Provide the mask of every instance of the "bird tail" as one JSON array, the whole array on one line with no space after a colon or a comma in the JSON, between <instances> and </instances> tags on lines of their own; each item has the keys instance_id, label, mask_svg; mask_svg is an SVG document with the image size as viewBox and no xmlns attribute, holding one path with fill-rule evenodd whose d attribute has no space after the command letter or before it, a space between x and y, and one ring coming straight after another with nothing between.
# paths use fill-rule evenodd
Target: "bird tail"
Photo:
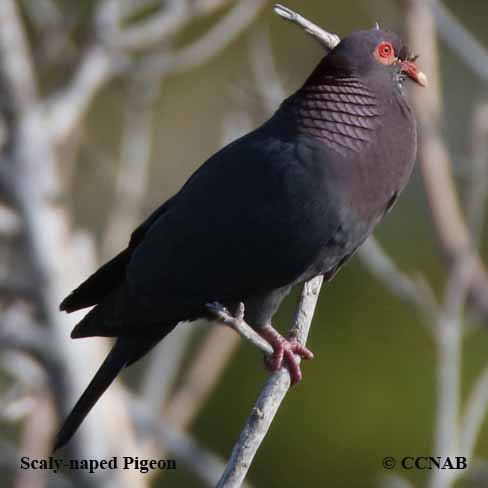
<instances>
[{"instance_id":1,"label":"bird tail","mask_svg":"<svg viewBox=\"0 0 488 488\"><path fill-rule=\"evenodd\" d=\"M53 452L67 444L76 432L81 424L98 400L111 384L119 373L124 367L132 364L138 360L143 356L170 332L171 332L178 322L170 322L143 337L125 336L119 337L108 355L74 407L63 424L55 439L54 444Z\"/></svg>"},{"instance_id":2,"label":"bird tail","mask_svg":"<svg viewBox=\"0 0 488 488\"><path fill-rule=\"evenodd\" d=\"M101 396L115 379L118 374L130 360L130 350L127 343L119 338L90 383L63 424L55 439L53 452L67 444L75 433L87 415Z\"/></svg>"}]
</instances>

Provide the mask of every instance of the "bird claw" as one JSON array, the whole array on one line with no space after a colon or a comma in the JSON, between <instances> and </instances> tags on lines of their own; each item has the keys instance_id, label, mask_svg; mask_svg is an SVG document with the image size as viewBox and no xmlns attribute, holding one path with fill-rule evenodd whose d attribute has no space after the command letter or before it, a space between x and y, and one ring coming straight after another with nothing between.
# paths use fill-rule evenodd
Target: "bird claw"
<instances>
[{"instance_id":1,"label":"bird claw","mask_svg":"<svg viewBox=\"0 0 488 488\"><path fill-rule=\"evenodd\" d=\"M275 372L280 369L283 365L288 369L292 384L298 383L303 377L300 367L300 359L308 360L314 357L313 353L303 345L294 337L285 338L274 329L271 325L267 325L258 329L254 329L262 338L266 340L273 349L273 353L265 358L265 365L269 371ZM251 337L242 330L242 326L246 326L248 329L252 330L244 321L245 308L243 303L239 303L235 312L235 315L231 315L229 311L218 302L206 303L207 310L218 320L231 327L247 339L252 341Z\"/></svg>"},{"instance_id":2,"label":"bird claw","mask_svg":"<svg viewBox=\"0 0 488 488\"><path fill-rule=\"evenodd\" d=\"M268 341L273 348L273 354L265 358L265 365L270 371L274 372L281 368L284 362L290 374L292 384L298 383L303 377L300 367L300 359L308 360L313 359L314 355L309 349L299 343L297 339L293 337L287 339L277 332L270 324L258 330L261 336Z\"/></svg>"}]
</instances>

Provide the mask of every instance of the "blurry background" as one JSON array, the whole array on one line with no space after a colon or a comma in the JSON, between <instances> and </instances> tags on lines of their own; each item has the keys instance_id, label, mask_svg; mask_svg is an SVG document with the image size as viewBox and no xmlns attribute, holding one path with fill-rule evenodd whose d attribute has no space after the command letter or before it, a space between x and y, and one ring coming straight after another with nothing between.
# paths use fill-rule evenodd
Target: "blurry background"
<instances>
[{"instance_id":1,"label":"blurry background","mask_svg":"<svg viewBox=\"0 0 488 488\"><path fill-rule=\"evenodd\" d=\"M58 302L98 265L124 247L131 232L148 213L178 190L191 173L222 145L263 122L287 95L297 89L324 53L304 32L273 15L272 3L261 0L92 0L83 2L55 0L0 0L0 370L0 486L214 486L266 377L260 353L224 327L206 324L180 327L148 357L123 374L123 381L111 388L90 415L85 427L62 457L92 458L126 455L177 460L177 469L139 476L136 471L87 473L65 471L60 475L18 469L21 456L48 457L54 431L100 363L109 347L103 339L71 341L68 334L78 318L57 313ZM488 486L488 427L484 421L488 395L488 334L482 325L488 321L488 282L482 261L488 251L483 230L488 161L487 157L488 2L353 0L337 2L287 0L286 5L339 36L375 25L401 33L420 56L418 64L432 81L428 90L413 88L409 94L420 113L420 163L408 189L376 233L374 241L323 289L308 343L317 358L303 367L305 380L289 392L252 466L247 480L252 486L405 487ZM383 457L468 456L468 472L388 471L382 468ZM296 303L296 294L287 300L274 321L283 332L288 329Z\"/></svg>"}]
</instances>

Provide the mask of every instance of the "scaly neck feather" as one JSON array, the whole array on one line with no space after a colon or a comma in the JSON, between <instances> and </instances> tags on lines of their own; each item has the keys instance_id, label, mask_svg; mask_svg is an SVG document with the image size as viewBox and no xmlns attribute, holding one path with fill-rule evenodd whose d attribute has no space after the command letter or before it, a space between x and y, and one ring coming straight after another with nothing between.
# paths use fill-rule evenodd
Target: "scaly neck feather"
<instances>
[{"instance_id":1,"label":"scaly neck feather","mask_svg":"<svg viewBox=\"0 0 488 488\"><path fill-rule=\"evenodd\" d=\"M323 74L315 71L302 88L284 102L280 110L284 111L293 121L298 131L322 140L332 149L341 154L345 154L350 151L359 152L372 142L375 129L381 124L380 119L382 112L378 99L365 85L359 78L353 76L347 77L340 77Z\"/></svg>"}]
</instances>

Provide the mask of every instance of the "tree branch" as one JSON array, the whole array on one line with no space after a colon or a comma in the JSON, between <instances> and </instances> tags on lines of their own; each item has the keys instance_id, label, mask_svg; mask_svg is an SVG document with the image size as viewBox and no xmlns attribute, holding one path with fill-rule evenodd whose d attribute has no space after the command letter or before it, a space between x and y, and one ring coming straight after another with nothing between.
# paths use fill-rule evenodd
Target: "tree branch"
<instances>
[{"instance_id":1,"label":"tree branch","mask_svg":"<svg viewBox=\"0 0 488 488\"><path fill-rule=\"evenodd\" d=\"M128 59L115 52L111 52L101 45L95 44L87 49L70 83L63 89L49 98L45 103L45 109L50 131L55 143L59 144L73 132L87 112L95 96L115 74L121 71L128 63Z\"/></svg>"},{"instance_id":2,"label":"tree branch","mask_svg":"<svg viewBox=\"0 0 488 488\"><path fill-rule=\"evenodd\" d=\"M340 41L340 37L335 34L331 34L294 11L280 4L275 4L274 9L275 13L284 19L296 24L320 42L322 46L331 51Z\"/></svg>"},{"instance_id":3,"label":"tree branch","mask_svg":"<svg viewBox=\"0 0 488 488\"><path fill-rule=\"evenodd\" d=\"M244 321L245 309L244 304L240 303L235 316L231 315L224 307L217 303L207 304L207 308L210 313L214 315L216 320L230 327L246 340L251 343L265 354L270 356L273 352L273 349L269 343L264 339L249 325Z\"/></svg>"},{"instance_id":4,"label":"tree branch","mask_svg":"<svg viewBox=\"0 0 488 488\"><path fill-rule=\"evenodd\" d=\"M233 450L226 468L216 488L233 488L241 485L250 467L258 449L267 433L272 422L290 386L290 376L288 370L283 367L271 376L266 383L254 406L250 415ZM290 333L296 337L300 344L305 346L323 280L323 276L318 276L305 284Z\"/></svg>"},{"instance_id":5,"label":"tree branch","mask_svg":"<svg viewBox=\"0 0 488 488\"><path fill-rule=\"evenodd\" d=\"M169 74L178 74L201 65L219 53L256 19L259 13L266 4L266 0L244 0L239 2L215 25L200 38L190 45L175 52L166 52L146 55L138 65L138 69L152 76L161 76Z\"/></svg>"}]
</instances>

